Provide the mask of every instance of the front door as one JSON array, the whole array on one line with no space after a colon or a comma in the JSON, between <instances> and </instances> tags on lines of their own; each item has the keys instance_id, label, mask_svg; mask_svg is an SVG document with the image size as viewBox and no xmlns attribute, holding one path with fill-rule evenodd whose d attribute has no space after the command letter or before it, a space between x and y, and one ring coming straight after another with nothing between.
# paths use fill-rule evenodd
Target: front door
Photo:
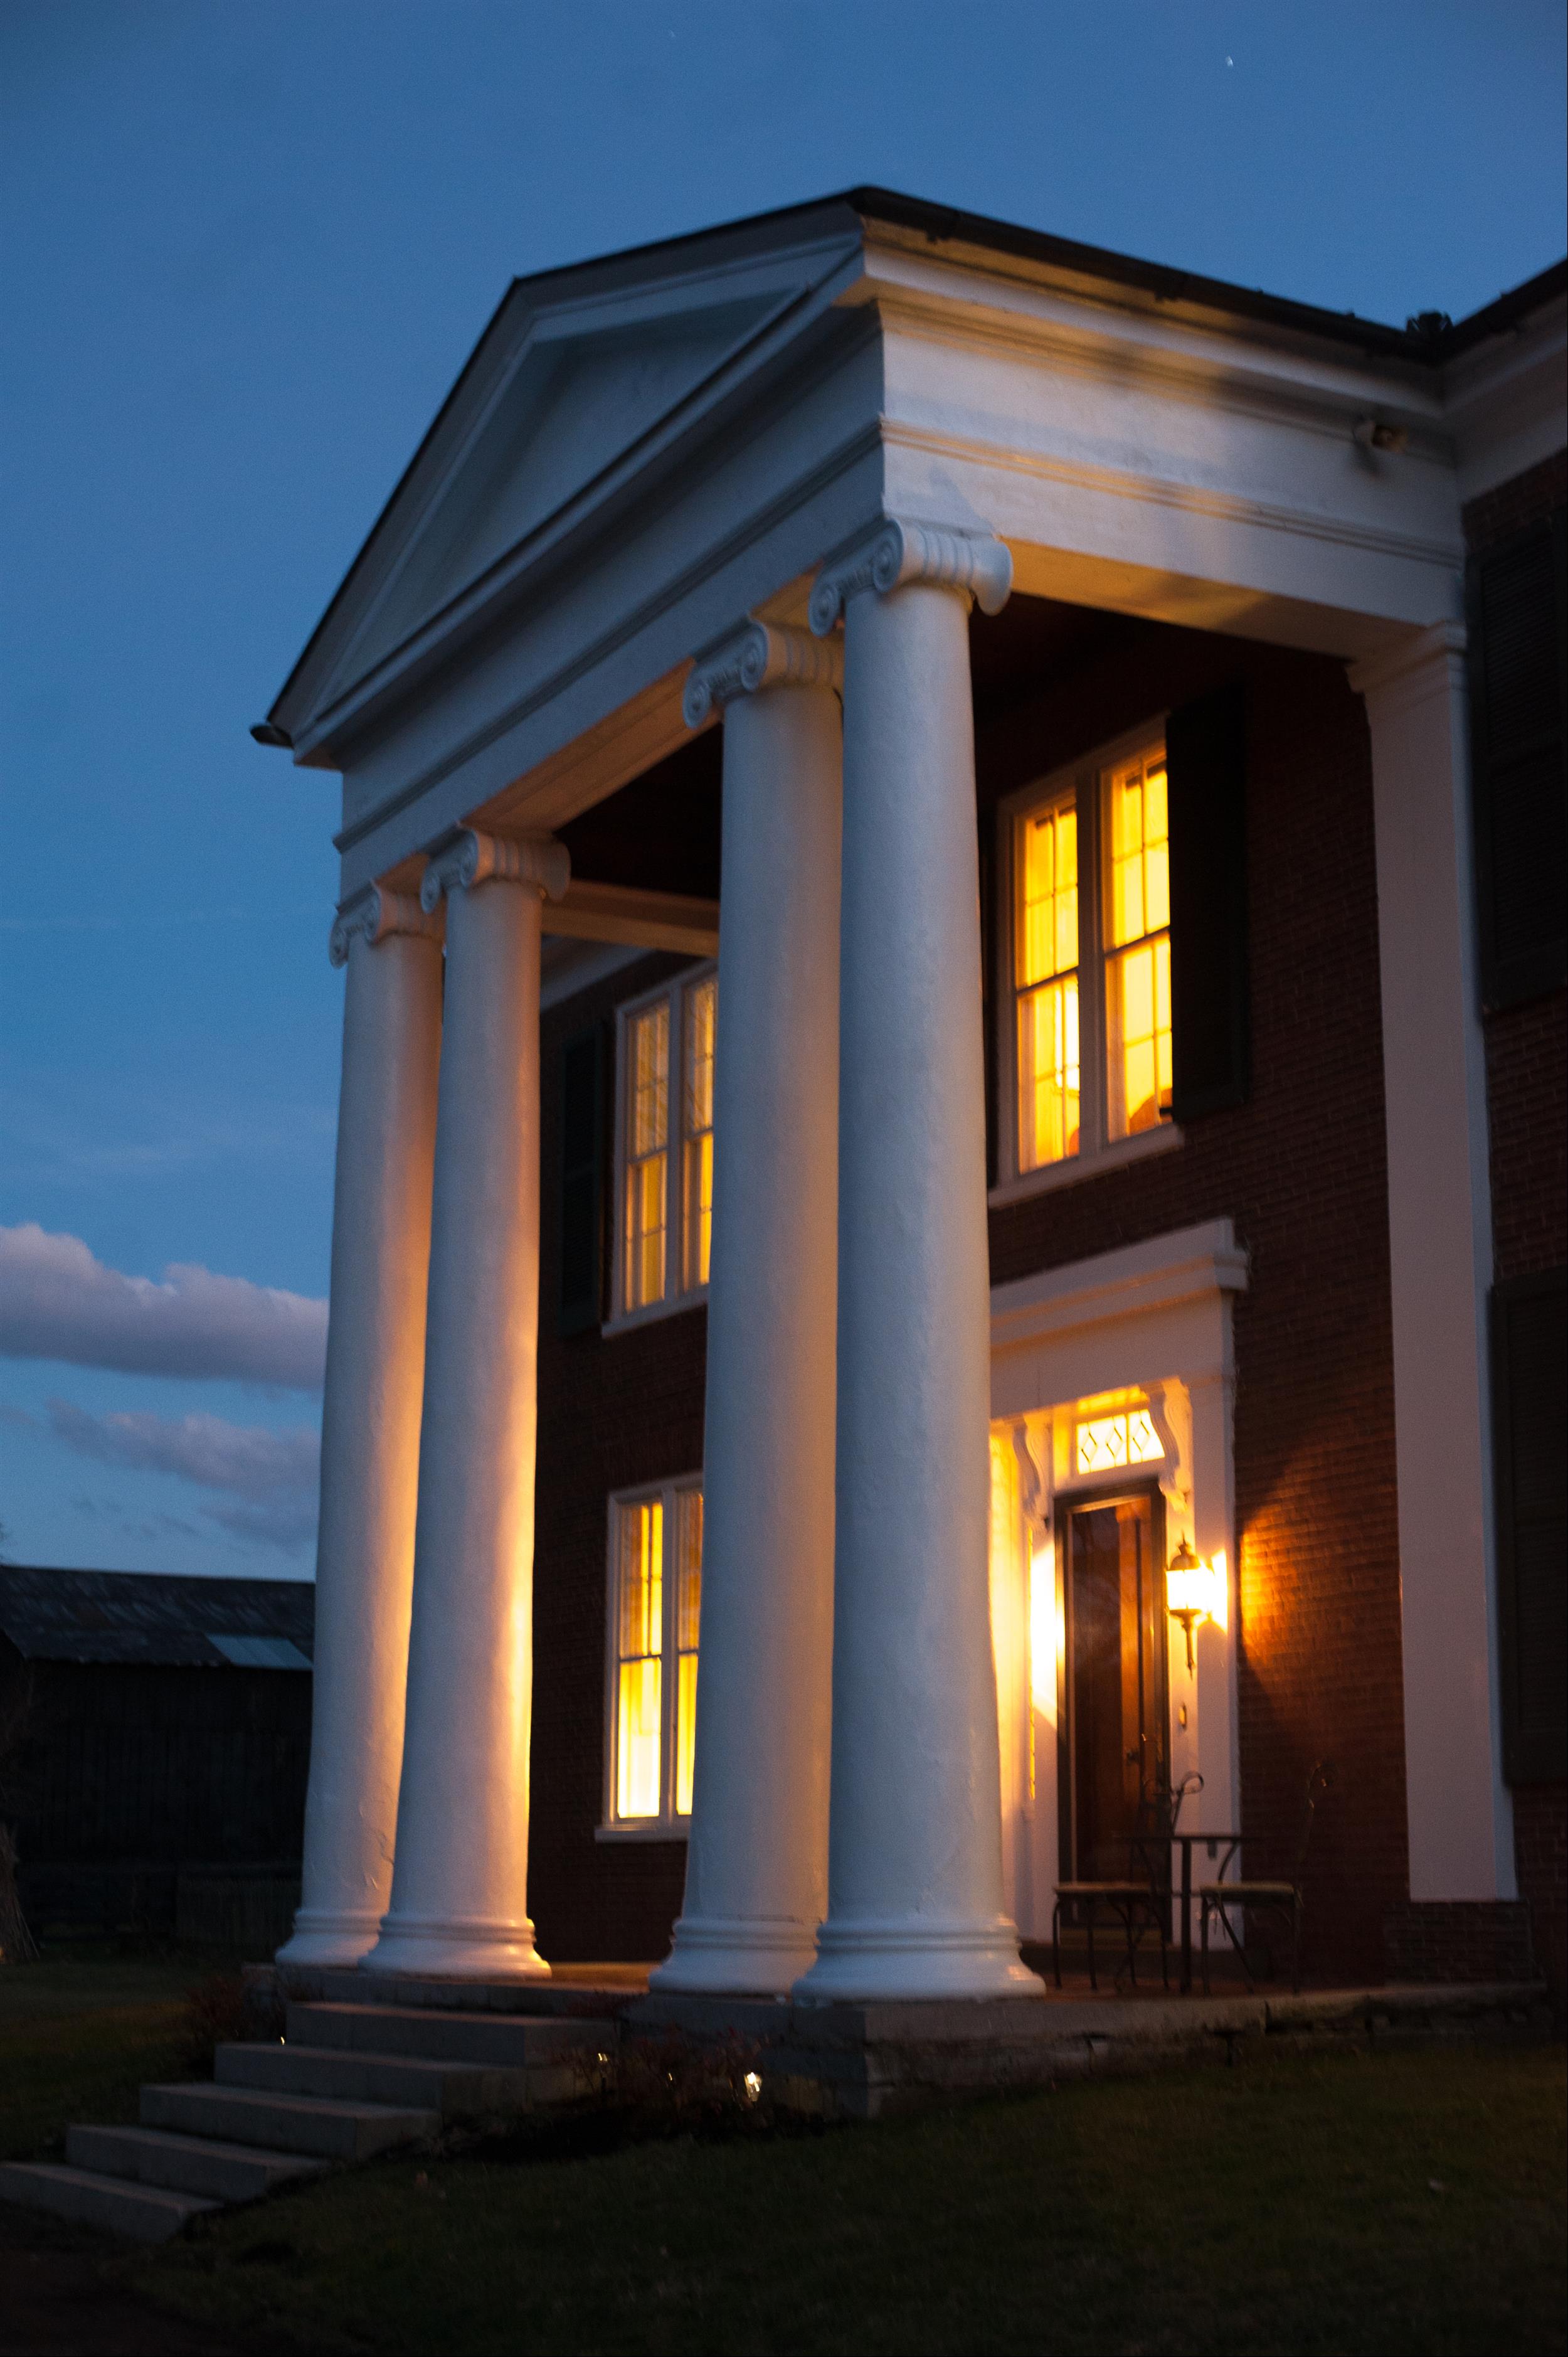
<instances>
[{"instance_id":1,"label":"front door","mask_svg":"<svg viewBox=\"0 0 1568 2357\"><path fill-rule=\"evenodd\" d=\"M1139 1809L1167 1782L1165 1617L1160 1608L1162 1505L1157 1491L1145 1491L1072 1507L1068 1513L1063 1552L1067 1679L1064 1775L1058 1785L1063 1802L1062 1850L1075 1879L1101 1879L1127 1872L1127 1838L1148 1826Z\"/></svg>"}]
</instances>

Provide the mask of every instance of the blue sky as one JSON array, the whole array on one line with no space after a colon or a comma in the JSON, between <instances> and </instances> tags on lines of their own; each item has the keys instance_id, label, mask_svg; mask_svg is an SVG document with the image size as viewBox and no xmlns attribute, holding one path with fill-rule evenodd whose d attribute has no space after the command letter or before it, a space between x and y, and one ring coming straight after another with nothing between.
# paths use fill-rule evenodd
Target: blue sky
<instances>
[{"instance_id":1,"label":"blue sky","mask_svg":"<svg viewBox=\"0 0 1568 2357\"><path fill-rule=\"evenodd\" d=\"M307 1574L321 1300L327 1289L340 988L324 953L333 894L335 784L248 738L510 276L869 180L1368 317L1472 309L1558 258L1564 247L1564 16L1535 0L1340 5L844 0L612 5L612 0L334 0L10 4L0 10L0 274L5 304L1 720L9 888L0 910L0 1512L14 1560L132 1568Z\"/></svg>"}]
</instances>

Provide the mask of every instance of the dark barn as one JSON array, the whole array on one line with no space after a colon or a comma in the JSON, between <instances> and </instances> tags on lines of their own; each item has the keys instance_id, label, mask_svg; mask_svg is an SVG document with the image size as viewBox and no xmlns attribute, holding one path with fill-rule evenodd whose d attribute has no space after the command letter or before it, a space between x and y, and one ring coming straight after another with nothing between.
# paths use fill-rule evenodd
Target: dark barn
<instances>
[{"instance_id":1,"label":"dark barn","mask_svg":"<svg viewBox=\"0 0 1568 2357\"><path fill-rule=\"evenodd\" d=\"M0 1811L16 1841L21 1905L34 1935L141 1931L267 1953L285 1936L297 1899L309 1742L315 1590L311 1582L165 1576L0 1566Z\"/></svg>"}]
</instances>

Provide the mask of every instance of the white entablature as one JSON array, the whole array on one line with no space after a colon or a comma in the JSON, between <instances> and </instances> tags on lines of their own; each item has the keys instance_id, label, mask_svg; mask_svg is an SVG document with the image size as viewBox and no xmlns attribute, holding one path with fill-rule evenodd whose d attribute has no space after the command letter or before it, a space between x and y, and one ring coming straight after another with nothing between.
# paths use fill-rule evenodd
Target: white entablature
<instances>
[{"instance_id":1,"label":"white entablature","mask_svg":"<svg viewBox=\"0 0 1568 2357\"><path fill-rule=\"evenodd\" d=\"M509 834L559 826L684 741L681 694L690 659L746 613L801 624L815 568L889 513L1003 538L1020 591L1359 657L1460 612L1460 503L1560 440L1564 304L1549 289L1450 333L1455 349L865 191L516 284L504 301L273 711L268 728L303 761L343 771L343 899L398 873L470 818Z\"/></svg>"}]
</instances>

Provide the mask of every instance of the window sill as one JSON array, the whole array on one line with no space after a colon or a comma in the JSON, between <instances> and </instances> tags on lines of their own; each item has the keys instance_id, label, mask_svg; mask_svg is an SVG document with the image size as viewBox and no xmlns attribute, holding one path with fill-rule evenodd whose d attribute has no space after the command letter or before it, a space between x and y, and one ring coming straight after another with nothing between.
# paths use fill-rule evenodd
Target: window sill
<instances>
[{"instance_id":1,"label":"window sill","mask_svg":"<svg viewBox=\"0 0 1568 2357\"><path fill-rule=\"evenodd\" d=\"M655 1820L632 1823L600 1824L595 1830L595 1842L611 1844L632 1843L684 1843L689 1839L690 1820Z\"/></svg>"},{"instance_id":2,"label":"window sill","mask_svg":"<svg viewBox=\"0 0 1568 2357\"><path fill-rule=\"evenodd\" d=\"M706 1306L708 1287L704 1286L631 1312L620 1313L604 1322L599 1329L604 1339L613 1339L620 1335L688 1311Z\"/></svg>"},{"instance_id":3,"label":"window sill","mask_svg":"<svg viewBox=\"0 0 1568 2357\"><path fill-rule=\"evenodd\" d=\"M1111 1144L1088 1156L1076 1156L999 1183L988 1192L988 1205L998 1208L1090 1179L1122 1167L1179 1147L1185 1141L1185 1134L1175 1123L1168 1123Z\"/></svg>"}]
</instances>

